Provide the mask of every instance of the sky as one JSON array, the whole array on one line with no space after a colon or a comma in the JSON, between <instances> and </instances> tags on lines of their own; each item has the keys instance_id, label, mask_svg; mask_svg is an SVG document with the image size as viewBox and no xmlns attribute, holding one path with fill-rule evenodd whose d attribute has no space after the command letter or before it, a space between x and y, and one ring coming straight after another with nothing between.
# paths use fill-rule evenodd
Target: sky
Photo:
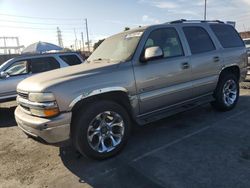
<instances>
[{"instance_id":1,"label":"sky","mask_svg":"<svg viewBox=\"0 0 250 188\"><path fill-rule=\"evenodd\" d=\"M203 19L204 15L204 0L114 0L107 0L105 1L91 0L5 0L0 0L0 36L15 36L19 37L20 43L25 46L38 41L43 41L58 44L56 29L58 26L62 32L62 37L65 48L75 44L75 39L81 40L81 32L83 32L85 43L86 41L85 17L88 19L89 33L90 39L93 43L100 39L105 38L119 32L123 31L126 26L132 28L140 26L164 23L172 20L183 19ZM207 19L211 20L236 21L236 27L238 31L250 30L250 0L207 0ZM15 41L8 41L10 46ZM4 43L0 41L0 47Z\"/></svg>"}]
</instances>

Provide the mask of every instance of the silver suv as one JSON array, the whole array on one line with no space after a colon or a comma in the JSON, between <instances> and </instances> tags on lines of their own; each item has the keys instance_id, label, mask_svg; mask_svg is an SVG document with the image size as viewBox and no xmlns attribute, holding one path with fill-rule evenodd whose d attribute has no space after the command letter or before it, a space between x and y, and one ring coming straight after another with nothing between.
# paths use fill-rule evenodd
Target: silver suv
<instances>
[{"instance_id":1,"label":"silver suv","mask_svg":"<svg viewBox=\"0 0 250 188\"><path fill-rule=\"evenodd\" d=\"M233 109L236 105L239 97L239 82L245 79L247 68L247 55L245 45L236 30L231 26L219 21L212 21L208 22L180 20L165 24L142 27L115 35L105 40L84 64L40 74L22 81L17 87L18 95L17 101L19 105L15 112L15 117L19 127L27 134L32 137L39 138L51 144L63 142L70 139L74 146L80 153L96 159L102 159L110 157L118 153L124 146L128 139L130 130L133 124L143 125L208 102L217 110L226 111Z\"/></svg>"},{"instance_id":2,"label":"silver suv","mask_svg":"<svg viewBox=\"0 0 250 188\"><path fill-rule=\"evenodd\" d=\"M83 63L84 61L80 55L76 53L70 53L61 53L39 54L21 55L17 57L11 59L0 65L0 102L4 102L13 100L17 97L16 88L19 82L35 74L55 69Z\"/></svg>"}]
</instances>

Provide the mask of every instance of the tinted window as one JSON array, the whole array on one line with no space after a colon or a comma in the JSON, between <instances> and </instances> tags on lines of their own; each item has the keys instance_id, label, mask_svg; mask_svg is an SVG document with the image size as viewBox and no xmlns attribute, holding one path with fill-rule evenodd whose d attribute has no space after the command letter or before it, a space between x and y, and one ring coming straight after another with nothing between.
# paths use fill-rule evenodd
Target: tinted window
<instances>
[{"instance_id":1,"label":"tinted window","mask_svg":"<svg viewBox=\"0 0 250 188\"><path fill-rule=\"evenodd\" d=\"M58 57L62 58L61 59L69 65L71 66L72 65L77 65L82 63L79 58L75 55L63 55Z\"/></svg>"},{"instance_id":2,"label":"tinted window","mask_svg":"<svg viewBox=\"0 0 250 188\"><path fill-rule=\"evenodd\" d=\"M47 71L55 69L60 68L60 64L52 57L45 57L43 58L38 58L30 59L30 68L32 73L38 73Z\"/></svg>"},{"instance_id":3,"label":"tinted window","mask_svg":"<svg viewBox=\"0 0 250 188\"><path fill-rule=\"evenodd\" d=\"M209 26L211 27L211 28L214 32L221 44L224 48L240 47L244 46L244 44L242 40L237 32L232 26L224 24L213 24Z\"/></svg>"},{"instance_id":4,"label":"tinted window","mask_svg":"<svg viewBox=\"0 0 250 188\"><path fill-rule=\"evenodd\" d=\"M149 47L158 46L163 50L165 59L166 58L169 57L174 57L181 56L183 55L183 51L179 38L178 34L175 29L171 28L166 28L168 29L159 29L152 32L147 40L144 49L145 47L145 49Z\"/></svg>"},{"instance_id":5,"label":"tinted window","mask_svg":"<svg viewBox=\"0 0 250 188\"><path fill-rule=\"evenodd\" d=\"M201 27L195 27L191 26L193 27L184 27L183 29L191 50L192 54L197 54L211 51L215 50L215 47L209 35L205 29Z\"/></svg>"},{"instance_id":6,"label":"tinted window","mask_svg":"<svg viewBox=\"0 0 250 188\"><path fill-rule=\"evenodd\" d=\"M248 46L250 45L250 39L245 39L247 40L244 40L245 45Z\"/></svg>"},{"instance_id":7,"label":"tinted window","mask_svg":"<svg viewBox=\"0 0 250 188\"><path fill-rule=\"evenodd\" d=\"M28 64L27 60L21 60L23 61L18 61L14 63L5 70L6 73L10 76L14 76L18 75L27 74L28 72L28 68L27 70Z\"/></svg>"}]
</instances>

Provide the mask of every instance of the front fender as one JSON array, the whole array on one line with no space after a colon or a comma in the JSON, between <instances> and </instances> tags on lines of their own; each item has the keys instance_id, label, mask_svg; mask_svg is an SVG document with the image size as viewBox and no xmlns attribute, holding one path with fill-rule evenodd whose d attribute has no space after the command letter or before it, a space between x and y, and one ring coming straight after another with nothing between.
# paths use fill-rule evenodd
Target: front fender
<instances>
[{"instance_id":1,"label":"front fender","mask_svg":"<svg viewBox=\"0 0 250 188\"><path fill-rule=\"evenodd\" d=\"M74 99L72 101L69 106L69 108L71 111L73 107L80 101L89 97L95 96L101 94L111 92L117 91L121 91L127 93L128 93L127 89L122 87L116 86L118 87L108 87L94 90L90 92L85 92L80 95Z\"/></svg>"}]
</instances>

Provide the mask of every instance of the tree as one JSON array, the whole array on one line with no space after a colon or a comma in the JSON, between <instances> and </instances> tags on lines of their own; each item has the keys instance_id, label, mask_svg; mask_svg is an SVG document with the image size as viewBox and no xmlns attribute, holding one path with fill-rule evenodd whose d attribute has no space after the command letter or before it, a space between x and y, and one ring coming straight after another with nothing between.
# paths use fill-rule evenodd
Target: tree
<instances>
[{"instance_id":1,"label":"tree","mask_svg":"<svg viewBox=\"0 0 250 188\"><path fill-rule=\"evenodd\" d=\"M93 48L94 50L98 48L97 47L106 39L102 39L100 40L94 44Z\"/></svg>"}]
</instances>

